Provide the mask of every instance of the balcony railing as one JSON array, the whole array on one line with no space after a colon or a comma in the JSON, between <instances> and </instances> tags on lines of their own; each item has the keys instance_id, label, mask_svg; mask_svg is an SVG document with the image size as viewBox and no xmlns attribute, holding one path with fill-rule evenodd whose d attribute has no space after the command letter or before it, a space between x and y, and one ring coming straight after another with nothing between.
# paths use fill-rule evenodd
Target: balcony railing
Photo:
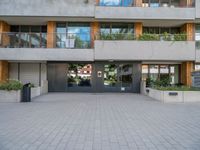
<instances>
[{"instance_id":1,"label":"balcony railing","mask_svg":"<svg viewBox=\"0 0 200 150\"><path fill-rule=\"evenodd\" d=\"M84 49L91 48L91 40L90 33L85 34L81 33L72 34L66 33L16 33L11 32L7 33L0 33L0 47L7 48L53 48L61 48L76 49L74 48L80 49Z\"/></svg>"},{"instance_id":2,"label":"balcony railing","mask_svg":"<svg viewBox=\"0 0 200 150\"><path fill-rule=\"evenodd\" d=\"M7 33L3 32L5 33L0 33L0 47L7 48L46 48L47 42L47 34L45 33L17 33L11 32Z\"/></svg>"},{"instance_id":3,"label":"balcony railing","mask_svg":"<svg viewBox=\"0 0 200 150\"><path fill-rule=\"evenodd\" d=\"M193 2L189 4L179 3L174 2L170 0L166 1L162 1L152 2L148 1L148 0L140 4L138 4L136 5L133 0L108 0L110 1L106 0L107 1L103 0L100 0L98 4L96 5L100 6L121 7L155 7L153 8L160 7L169 7L173 8L176 7L181 7L179 8L184 7L182 8L187 7L195 7L195 1L193 1Z\"/></svg>"},{"instance_id":4,"label":"balcony railing","mask_svg":"<svg viewBox=\"0 0 200 150\"><path fill-rule=\"evenodd\" d=\"M95 38L97 39L95 40L130 40L147 41L187 41L189 37L187 34L170 34L166 33L162 34L147 34L145 33L141 35L137 36L132 33L116 33L112 34L104 33L100 33L98 34L97 34Z\"/></svg>"}]
</instances>

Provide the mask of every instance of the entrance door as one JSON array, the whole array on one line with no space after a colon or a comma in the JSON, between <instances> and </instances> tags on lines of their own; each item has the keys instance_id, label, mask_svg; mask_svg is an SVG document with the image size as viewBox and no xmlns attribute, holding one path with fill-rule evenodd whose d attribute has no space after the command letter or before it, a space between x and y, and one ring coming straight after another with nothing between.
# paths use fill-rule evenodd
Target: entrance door
<instances>
[{"instance_id":1,"label":"entrance door","mask_svg":"<svg viewBox=\"0 0 200 150\"><path fill-rule=\"evenodd\" d=\"M104 65L104 87L105 91L112 92L130 92L132 91L133 77L133 65L131 64L108 64Z\"/></svg>"},{"instance_id":2,"label":"entrance door","mask_svg":"<svg viewBox=\"0 0 200 150\"><path fill-rule=\"evenodd\" d=\"M67 64L63 63L48 63L48 76L47 74L48 82L48 86L49 92L62 92L66 91L66 74Z\"/></svg>"}]
</instances>

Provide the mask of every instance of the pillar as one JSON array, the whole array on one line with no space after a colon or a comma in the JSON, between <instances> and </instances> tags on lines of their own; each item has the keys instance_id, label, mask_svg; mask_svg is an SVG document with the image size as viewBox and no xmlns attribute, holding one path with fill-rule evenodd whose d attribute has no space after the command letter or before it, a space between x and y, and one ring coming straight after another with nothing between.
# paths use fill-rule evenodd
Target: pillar
<instances>
[{"instance_id":1,"label":"pillar","mask_svg":"<svg viewBox=\"0 0 200 150\"><path fill-rule=\"evenodd\" d=\"M47 48L55 48L56 46L56 22L52 21L49 21L47 24Z\"/></svg>"},{"instance_id":2,"label":"pillar","mask_svg":"<svg viewBox=\"0 0 200 150\"><path fill-rule=\"evenodd\" d=\"M143 26L141 22L137 22L139 23L135 23L134 27L135 29L135 34L136 38L139 38L140 34L141 36L143 32Z\"/></svg>"},{"instance_id":3,"label":"pillar","mask_svg":"<svg viewBox=\"0 0 200 150\"><path fill-rule=\"evenodd\" d=\"M98 35L100 31L100 26L98 22L92 22L91 25L91 48L94 48L94 42L98 37Z\"/></svg>"},{"instance_id":4,"label":"pillar","mask_svg":"<svg viewBox=\"0 0 200 150\"><path fill-rule=\"evenodd\" d=\"M181 65L181 83L187 86L191 86L192 84L192 78L191 74L194 70L194 63L190 61L186 62L183 62Z\"/></svg>"},{"instance_id":5,"label":"pillar","mask_svg":"<svg viewBox=\"0 0 200 150\"><path fill-rule=\"evenodd\" d=\"M2 61L1 59L0 64L0 82L5 82L8 78L8 62L6 61Z\"/></svg>"},{"instance_id":6,"label":"pillar","mask_svg":"<svg viewBox=\"0 0 200 150\"><path fill-rule=\"evenodd\" d=\"M135 0L135 7L142 7L142 0Z\"/></svg>"},{"instance_id":7,"label":"pillar","mask_svg":"<svg viewBox=\"0 0 200 150\"><path fill-rule=\"evenodd\" d=\"M184 24L181 28L181 32L188 34L187 35L187 40L189 41L193 41L194 39L195 28L195 24L193 23L188 23Z\"/></svg>"}]
</instances>

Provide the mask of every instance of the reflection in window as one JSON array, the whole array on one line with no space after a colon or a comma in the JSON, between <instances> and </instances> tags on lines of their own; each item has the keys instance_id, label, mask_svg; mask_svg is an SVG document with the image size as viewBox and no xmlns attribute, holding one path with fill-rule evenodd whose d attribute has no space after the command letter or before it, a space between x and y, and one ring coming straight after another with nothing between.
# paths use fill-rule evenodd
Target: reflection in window
<instances>
[{"instance_id":1,"label":"reflection in window","mask_svg":"<svg viewBox=\"0 0 200 150\"><path fill-rule=\"evenodd\" d=\"M116 87L117 85L117 65L113 64L108 64L110 65L105 65L104 68L104 86L107 87Z\"/></svg>"},{"instance_id":2,"label":"reflection in window","mask_svg":"<svg viewBox=\"0 0 200 150\"><path fill-rule=\"evenodd\" d=\"M195 71L200 71L200 64L195 64Z\"/></svg>"},{"instance_id":3,"label":"reflection in window","mask_svg":"<svg viewBox=\"0 0 200 150\"><path fill-rule=\"evenodd\" d=\"M142 80L146 80L148 77L149 69L148 71L149 67L148 65L142 65Z\"/></svg>"},{"instance_id":4,"label":"reflection in window","mask_svg":"<svg viewBox=\"0 0 200 150\"><path fill-rule=\"evenodd\" d=\"M133 4L133 0L100 0L99 5L102 6L132 6Z\"/></svg>"},{"instance_id":5,"label":"reflection in window","mask_svg":"<svg viewBox=\"0 0 200 150\"><path fill-rule=\"evenodd\" d=\"M57 30L56 28L57 34L57 47L62 48L90 48L90 43L91 39L90 34L90 27L89 23L58 23L57 26Z\"/></svg>"},{"instance_id":6,"label":"reflection in window","mask_svg":"<svg viewBox=\"0 0 200 150\"><path fill-rule=\"evenodd\" d=\"M150 65L150 74L149 75L152 80L157 80L158 79L159 67L158 65Z\"/></svg>"},{"instance_id":7,"label":"reflection in window","mask_svg":"<svg viewBox=\"0 0 200 150\"><path fill-rule=\"evenodd\" d=\"M119 67L119 80L121 84L121 87L131 87L132 83L132 70L133 72L132 67L133 69L132 65L128 64L120 64Z\"/></svg>"},{"instance_id":8,"label":"reflection in window","mask_svg":"<svg viewBox=\"0 0 200 150\"><path fill-rule=\"evenodd\" d=\"M68 87L89 87L91 86L92 72L92 65L90 64L69 64L68 69ZM91 66L89 67L87 69L87 66Z\"/></svg>"},{"instance_id":9,"label":"reflection in window","mask_svg":"<svg viewBox=\"0 0 200 150\"><path fill-rule=\"evenodd\" d=\"M101 26L101 30L100 28L101 33L108 33L112 34L117 33L134 33L134 26L133 24L123 23L102 23Z\"/></svg>"},{"instance_id":10,"label":"reflection in window","mask_svg":"<svg viewBox=\"0 0 200 150\"><path fill-rule=\"evenodd\" d=\"M170 66L170 72L171 84L178 84L179 82L179 66L177 65L174 65Z\"/></svg>"},{"instance_id":11,"label":"reflection in window","mask_svg":"<svg viewBox=\"0 0 200 150\"><path fill-rule=\"evenodd\" d=\"M159 0L150 0L150 7L159 7Z\"/></svg>"},{"instance_id":12,"label":"reflection in window","mask_svg":"<svg viewBox=\"0 0 200 150\"><path fill-rule=\"evenodd\" d=\"M195 37L196 45L196 49L200 50L200 25L198 25L200 24L196 25Z\"/></svg>"}]
</instances>

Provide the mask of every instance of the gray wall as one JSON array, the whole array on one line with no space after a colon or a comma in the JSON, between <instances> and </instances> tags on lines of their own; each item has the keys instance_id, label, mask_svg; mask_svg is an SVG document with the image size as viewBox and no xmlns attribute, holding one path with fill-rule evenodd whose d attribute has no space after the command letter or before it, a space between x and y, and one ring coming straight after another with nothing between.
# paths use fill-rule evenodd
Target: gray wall
<instances>
[{"instance_id":1,"label":"gray wall","mask_svg":"<svg viewBox=\"0 0 200 150\"><path fill-rule=\"evenodd\" d=\"M102 19L169 19L184 20L182 19L190 20L194 20L195 18L195 8L172 8L168 7L166 8L162 7L158 8L144 7L146 8L138 7L102 7L98 6L100 7L96 7L95 12L95 18Z\"/></svg>"},{"instance_id":2,"label":"gray wall","mask_svg":"<svg viewBox=\"0 0 200 150\"><path fill-rule=\"evenodd\" d=\"M194 61L195 59L195 42L193 41L179 41L175 42L171 41L95 41L95 60L150 60L171 61L169 60L176 61Z\"/></svg>"},{"instance_id":3,"label":"gray wall","mask_svg":"<svg viewBox=\"0 0 200 150\"><path fill-rule=\"evenodd\" d=\"M9 78L12 79L20 80L23 84L28 83L32 83L36 86L39 86L41 82L47 80L46 64L42 63L43 64L35 63L9 63Z\"/></svg>"},{"instance_id":4,"label":"gray wall","mask_svg":"<svg viewBox=\"0 0 200 150\"><path fill-rule=\"evenodd\" d=\"M200 63L200 50L196 50L196 62L199 63Z\"/></svg>"},{"instance_id":5,"label":"gray wall","mask_svg":"<svg viewBox=\"0 0 200 150\"><path fill-rule=\"evenodd\" d=\"M93 17L94 15L94 7L95 1L93 0L88 0L88 2L89 3L85 3L87 0L0 0L0 16L76 16Z\"/></svg>"},{"instance_id":6,"label":"gray wall","mask_svg":"<svg viewBox=\"0 0 200 150\"><path fill-rule=\"evenodd\" d=\"M200 0L196 0L195 4L196 2L195 6L196 4L196 18L200 19Z\"/></svg>"},{"instance_id":7,"label":"gray wall","mask_svg":"<svg viewBox=\"0 0 200 150\"><path fill-rule=\"evenodd\" d=\"M94 50L92 49L55 49L35 48L0 48L0 60L25 60L32 61L67 61L93 61L94 59L94 53L93 55Z\"/></svg>"}]
</instances>

